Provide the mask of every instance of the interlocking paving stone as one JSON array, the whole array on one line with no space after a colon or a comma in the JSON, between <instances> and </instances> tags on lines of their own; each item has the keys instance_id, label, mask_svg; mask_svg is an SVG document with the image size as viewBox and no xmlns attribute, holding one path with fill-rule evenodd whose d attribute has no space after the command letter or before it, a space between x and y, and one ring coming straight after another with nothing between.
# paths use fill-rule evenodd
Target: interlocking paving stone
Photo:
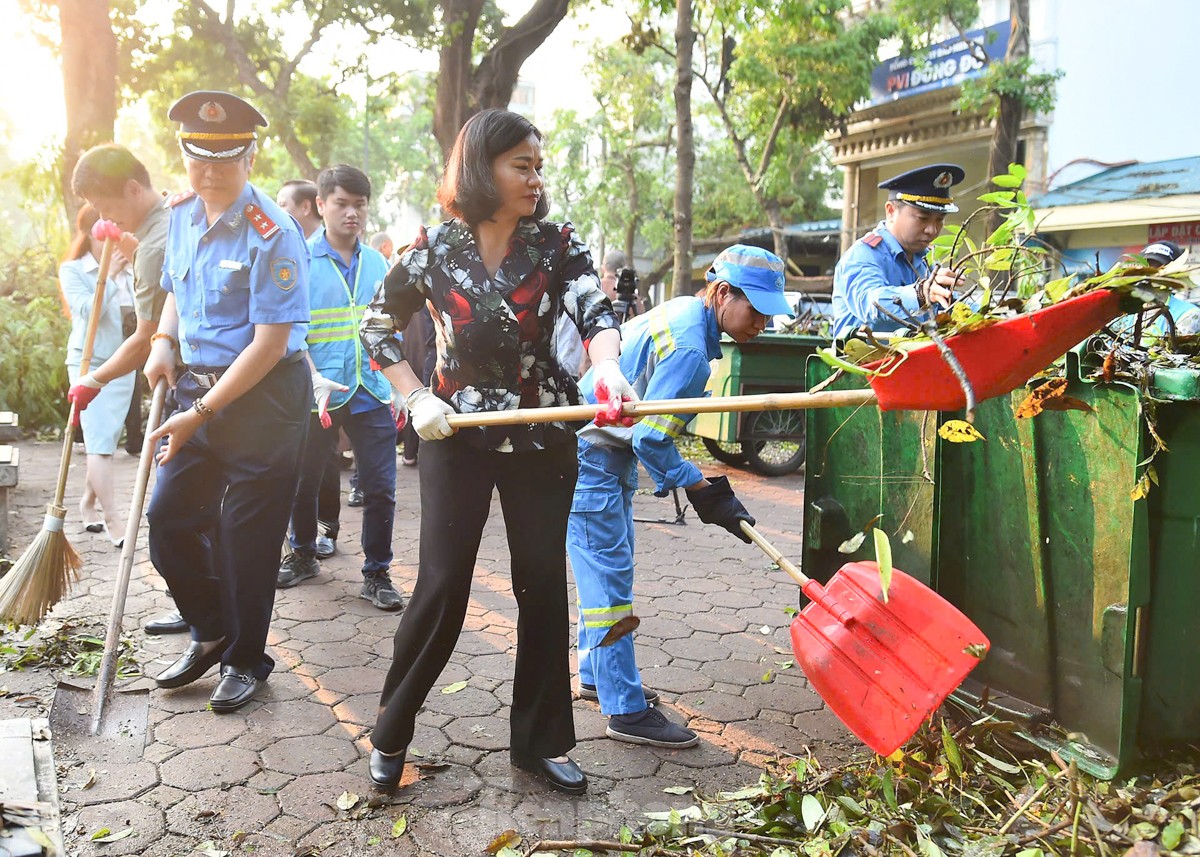
<instances>
[{"instance_id":1,"label":"interlocking paving stone","mask_svg":"<svg viewBox=\"0 0 1200 857\"><path fill-rule=\"evenodd\" d=\"M138 797L158 785L160 772L153 764L143 761L125 764L105 763L98 765L84 764L73 770L68 781L77 786L62 796L65 802L83 806L129 800ZM80 787L91 778L91 771L96 772L95 783L86 789ZM56 749L56 757L60 755Z\"/></svg>"},{"instance_id":2,"label":"interlocking paving stone","mask_svg":"<svg viewBox=\"0 0 1200 857\"><path fill-rule=\"evenodd\" d=\"M164 820L162 811L155 807L138 801L120 801L101 804L85 808L72 818L64 819L64 842L73 854L85 857L96 855L136 855L150 847L164 833ZM112 843L93 841L91 837L106 828L112 834L119 834L130 828L133 832L124 838Z\"/></svg>"},{"instance_id":3,"label":"interlocking paving stone","mask_svg":"<svg viewBox=\"0 0 1200 857\"><path fill-rule=\"evenodd\" d=\"M189 749L230 744L247 730L246 718L239 717L214 717L211 712L189 712L175 715L157 726L154 731L155 740L182 749Z\"/></svg>"},{"instance_id":4,"label":"interlocking paving stone","mask_svg":"<svg viewBox=\"0 0 1200 857\"><path fill-rule=\"evenodd\" d=\"M262 765L267 769L289 774L302 775L344 768L359 757L357 749L343 736L339 738L323 735L296 737L283 737L261 751Z\"/></svg>"},{"instance_id":5,"label":"interlocking paving stone","mask_svg":"<svg viewBox=\"0 0 1200 857\"><path fill-rule=\"evenodd\" d=\"M192 792L198 792L214 786L228 786L243 782L257 772L261 766L259 757L252 751L226 746L185 751L163 763L160 767L162 782Z\"/></svg>"},{"instance_id":6,"label":"interlocking paving stone","mask_svg":"<svg viewBox=\"0 0 1200 857\"><path fill-rule=\"evenodd\" d=\"M261 830L272 822L280 813L278 802L273 795L263 795L256 789L240 786L227 789L210 789L191 795L168 810L166 816L168 829L176 834L216 840L229 838L238 833Z\"/></svg>"}]
</instances>

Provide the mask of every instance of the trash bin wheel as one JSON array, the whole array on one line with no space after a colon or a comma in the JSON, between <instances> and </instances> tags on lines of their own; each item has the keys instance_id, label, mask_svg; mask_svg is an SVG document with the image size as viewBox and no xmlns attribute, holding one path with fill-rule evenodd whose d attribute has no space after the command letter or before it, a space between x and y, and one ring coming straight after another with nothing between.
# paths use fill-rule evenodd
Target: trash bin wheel
<instances>
[{"instance_id":1,"label":"trash bin wheel","mask_svg":"<svg viewBox=\"0 0 1200 857\"><path fill-rule=\"evenodd\" d=\"M804 437L805 433L804 412L798 410L762 411L749 414L743 429L744 439L742 448L751 466L763 474L774 476L786 475L795 471L804 463L805 450Z\"/></svg>"},{"instance_id":2,"label":"trash bin wheel","mask_svg":"<svg viewBox=\"0 0 1200 857\"><path fill-rule=\"evenodd\" d=\"M726 443L705 437L701 439L705 448L714 459L725 464L733 466L744 466L749 462L741 443Z\"/></svg>"}]
</instances>

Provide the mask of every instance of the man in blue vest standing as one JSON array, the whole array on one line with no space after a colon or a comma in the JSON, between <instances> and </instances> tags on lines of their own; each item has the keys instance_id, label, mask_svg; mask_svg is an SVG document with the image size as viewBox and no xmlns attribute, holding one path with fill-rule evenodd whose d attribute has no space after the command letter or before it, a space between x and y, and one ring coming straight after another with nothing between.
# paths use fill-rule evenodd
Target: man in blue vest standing
<instances>
[{"instance_id":1,"label":"man in blue vest standing","mask_svg":"<svg viewBox=\"0 0 1200 857\"><path fill-rule=\"evenodd\" d=\"M382 254L359 241L367 219L371 193L370 179L360 170L348 165L335 165L319 174L317 206L325 225L309 238L311 321L307 337L315 400L299 483L292 510L292 553L282 561L277 578L278 588L289 588L320 573L316 552L318 495L324 467L336 445L339 428L344 429L353 449L359 476L358 486L364 497L361 537L364 554L362 596L384 611L400 610L404 602L390 579L396 472L396 426L391 408L391 385L379 370L373 369L357 335L359 320L389 268Z\"/></svg>"}]
</instances>

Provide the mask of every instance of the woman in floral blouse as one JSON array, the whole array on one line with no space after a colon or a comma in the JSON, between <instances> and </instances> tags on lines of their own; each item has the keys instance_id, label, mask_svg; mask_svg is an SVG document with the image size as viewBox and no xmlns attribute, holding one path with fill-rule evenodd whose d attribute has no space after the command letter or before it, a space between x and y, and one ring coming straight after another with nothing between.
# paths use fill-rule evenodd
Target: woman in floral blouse
<instances>
[{"instance_id":1,"label":"woman in floral blouse","mask_svg":"<svg viewBox=\"0 0 1200 857\"><path fill-rule=\"evenodd\" d=\"M589 253L570 225L545 222L548 206L542 184L542 135L526 118L508 111L486 110L471 118L457 136L439 192L439 201L453 219L422 231L382 283L359 331L373 360L408 401L414 427L426 444L421 453L421 535L418 577L414 593L395 636L394 659L384 685L369 767L371 780L378 788L394 788L400 780L416 714L451 656L464 621L478 549L494 488L498 488L510 546L512 583L519 609L515 675L510 722L510 759L515 765L542 775L555 789L576 795L586 791L586 777L566 754L575 744L571 704L564 538L577 472L575 426L557 423L451 430L446 414L579 404L582 400L571 372L558 361L554 345L555 320L564 313L577 325L604 389L610 415L619 419L620 400L637 398L620 371L618 321L601 287ZM393 334L424 304L430 304L437 335L437 364L429 390L413 374Z\"/></svg>"}]
</instances>

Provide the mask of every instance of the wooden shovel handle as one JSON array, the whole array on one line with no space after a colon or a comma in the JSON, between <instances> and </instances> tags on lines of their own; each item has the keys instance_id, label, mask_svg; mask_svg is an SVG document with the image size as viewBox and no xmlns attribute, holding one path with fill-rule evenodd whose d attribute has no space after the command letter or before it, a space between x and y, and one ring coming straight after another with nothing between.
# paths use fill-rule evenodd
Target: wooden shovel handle
<instances>
[{"instance_id":1,"label":"wooden shovel handle","mask_svg":"<svg viewBox=\"0 0 1200 857\"><path fill-rule=\"evenodd\" d=\"M855 621L853 616L832 598L818 582L804 575L802 571L784 556L746 521L741 521L740 525L743 532L781 568L795 580L810 599L836 618L844 626L849 626Z\"/></svg>"},{"instance_id":2,"label":"wooden shovel handle","mask_svg":"<svg viewBox=\"0 0 1200 857\"><path fill-rule=\"evenodd\" d=\"M108 277L114 245L113 239L109 238L104 241L97 277L97 281L82 352L79 373L80 379L89 372L96 332L104 302L105 288ZM67 423L65 427L58 482L50 511L62 508L70 466L76 414L76 405L71 403Z\"/></svg>"},{"instance_id":3,"label":"wooden shovel handle","mask_svg":"<svg viewBox=\"0 0 1200 857\"><path fill-rule=\"evenodd\" d=\"M874 401L874 393L870 390L836 390L816 393L772 393L756 395L670 399L626 403L622 410L623 416L638 417L666 414L691 414L721 412L739 412L850 407L868 404ZM601 409L599 405L571 406L492 411L448 415L447 420L453 428L592 420Z\"/></svg>"}]
</instances>

